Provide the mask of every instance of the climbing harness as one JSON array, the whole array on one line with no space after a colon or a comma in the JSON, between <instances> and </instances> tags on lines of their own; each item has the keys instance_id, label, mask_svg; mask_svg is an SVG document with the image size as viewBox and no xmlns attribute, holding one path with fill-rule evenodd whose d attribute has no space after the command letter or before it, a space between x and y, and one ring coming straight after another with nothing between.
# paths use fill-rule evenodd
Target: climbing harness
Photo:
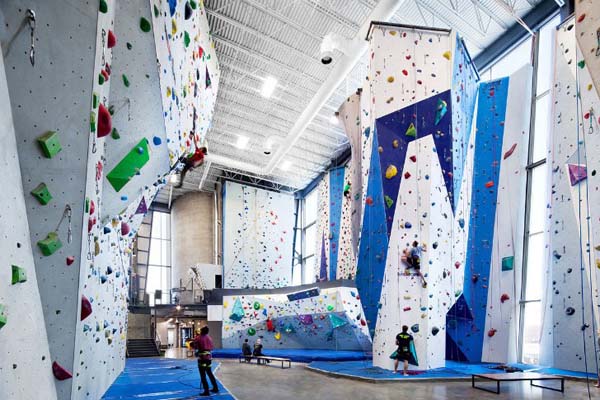
<instances>
[{"instance_id":1,"label":"climbing harness","mask_svg":"<svg viewBox=\"0 0 600 400\"><path fill-rule=\"evenodd\" d=\"M28 23L30 30L30 45L29 58L32 66L36 65L35 64L35 38L36 20L35 11L31 9L27 9L27 17Z\"/></svg>"}]
</instances>

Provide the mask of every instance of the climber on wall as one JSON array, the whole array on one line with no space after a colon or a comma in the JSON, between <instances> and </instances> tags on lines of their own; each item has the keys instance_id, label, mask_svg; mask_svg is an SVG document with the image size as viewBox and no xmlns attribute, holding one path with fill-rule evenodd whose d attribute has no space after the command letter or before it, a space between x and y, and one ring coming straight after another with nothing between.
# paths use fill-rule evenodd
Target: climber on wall
<instances>
[{"instance_id":1,"label":"climber on wall","mask_svg":"<svg viewBox=\"0 0 600 400\"><path fill-rule=\"evenodd\" d=\"M413 361L414 357L411 351L414 345L413 342L413 337L408 332L408 326L404 325L402 328L402 332L396 336L396 344L398 347L396 351L393 355L395 360L394 365L394 369L393 373L398 373L399 362L403 360L403 375L408 377L408 366L409 362L414 363Z\"/></svg>"},{"instance_id":2,"label":"climber on wall","mask_svg":"<svg viewBox=\"0 0 600 400\"><path fill-rule=\"evenodd\" d=\"M200 335L196 335L193 341L193 347L196 349L198 357L198 366L201 380L204 391L200 394L203 396L210 396L210 392L217 393L219 392L217 383L211 368L212 357L211 352L214 347L212 339L208 334L210 329L206 326L203 326L200 331ZM208 376L213 387L210 391L206 376Z\"/></svg>"},{"instance_id":3,"label":"climber on wall","mask_svg":"<svg viewBox=\"0 0 600 400\"><path fill-rule=\"evenodd\" d=\"M413 241L411 248L405 250L403 260L408 264L409 268L413 268L417 274L421 279L423 288L427 288L427 283L420 269L421 267L421 258L422 252L426 252L426 244L419 245L418 241Z\"/></svg>"},{"instance_id":4,"label":"climber on wall","mask_svg":"<svg viewBox=\"0 0 600 400\"><path fill-rule=\"evenodd\" d=\"M186 174L190 171L202 165L204 162L205 155L208 153L206 145L200 145L198 137L193 133L191 135L194 139L195 151L190 154L181 156L177 164L181 163L183 164L183 168L180 173L180 178L176 188L181 188L183 184Z\"/></svg>"}]
</instances>

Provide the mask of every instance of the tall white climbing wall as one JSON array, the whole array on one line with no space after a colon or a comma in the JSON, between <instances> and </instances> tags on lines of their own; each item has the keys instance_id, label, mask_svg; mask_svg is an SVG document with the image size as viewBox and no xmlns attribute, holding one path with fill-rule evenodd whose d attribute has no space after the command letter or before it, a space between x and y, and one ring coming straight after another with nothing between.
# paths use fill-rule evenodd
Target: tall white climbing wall
<instances>
[{"instance_id":1,"label":"tall white climbing wall","mask_svg":"<svg viewBox=\"0 0 600 400\"><path fill-rule=\"evenodd\" d=\"M317 186L317 195L318 211L316 225L315 252L314 252L316 259L314 273L321 280L327 280L329 276L329 259L330 255L329 250L330 246L329 239L330 211L330 182L329 175L326 173ZM312 277L305 277L305 279L309 278L312 283Z\"/></svg>"},{"instance_id":2,"label":"tall white climbing wall","mask_svg":"<svg viewBox=\"0 0 600 400\"><path fill-rule=\"evenodd\" d=\"M578 46L582 56L577 60L583 61L591 78L591 83L595 88L597 94L600 95L600 9L594 0L579 0L575 2L575 18Z\"/></svg>"},{"instance_id":3,"label":"tall white climbing wall","mask_svg":"<svg viewBox=\"0 0 600 400\"><path fill-rule=\"evenodd\" d=\"M2 54L0 54L0 103L4 111L0 116L0 164L2 168L5 187L0 202L0 280L0 369L0 392L5 399L33 400L38 398L41 392L50 400L56 399L56 390L51 368L52 362L49 350L43 311L39 293L32 252L21 178L16 140ZM35 376L35 385L30 381Z\"/></svg>"},{"instance_id":4,"label":"tall white climbing wall","mask_svg":"<svg viewBox=\"0 0 600 400\"><path fill-rule=\"evenodd\" d=\"M288 286L291 282L292 247L295 216L294 197L288 194L278 193L230 182L224 184L223 209L224 240L223 259L224 271L223 284L225 288L274 288Z\"/></svg>"}]
</instances>

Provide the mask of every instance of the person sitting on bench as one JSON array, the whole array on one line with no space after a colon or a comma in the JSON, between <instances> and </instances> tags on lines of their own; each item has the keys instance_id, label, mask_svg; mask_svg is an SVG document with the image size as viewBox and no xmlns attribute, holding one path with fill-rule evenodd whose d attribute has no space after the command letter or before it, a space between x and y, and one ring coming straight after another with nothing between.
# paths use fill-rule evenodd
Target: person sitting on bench
<instances>
[{"instance_id":1,"label":"person sitting on bench","mask_svg":"<svg viewBox=\"0 0 600 400\"><path fill-rule=\"evenodd\" d=\"M255 343L254 346L253 356L256 357L265 357L265 356L262 352L263 347L261 338L258 338ZM257 363L260 364L261 359L257 359ZM270 363L270 360L266 360L267 363Z\"/></svg>"},{"instance_id":2,"label":"person sitting on bench","mask_svg":"<svg viewBox=\"0 0 600 400\"><path fill-rule=\"evenodd\" d=\"M250 362L250 360L252 356L253 353L251 348L248 342L250 341L247 339L246 338L242 346L242 353L245 357L246 355L246 362Z\"/></svg>"}]
</instances>

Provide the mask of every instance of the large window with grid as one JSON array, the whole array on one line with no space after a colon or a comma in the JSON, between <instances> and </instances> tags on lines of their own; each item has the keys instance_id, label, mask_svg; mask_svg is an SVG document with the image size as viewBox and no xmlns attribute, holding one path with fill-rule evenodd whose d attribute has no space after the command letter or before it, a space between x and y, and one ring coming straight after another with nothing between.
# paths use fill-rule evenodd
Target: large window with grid
<instances>
[{"instance_id":1,"label":"large window with grid","mask_svg":"<svg viewBox=\"0 0 600 400\"><path fill-rule=\"evenodd\" d=\"M318 206L318 190L314 189L303 198L299 200L297 212L298 212L296 239L295 244L293 272L293 285L314 283L318 274L315 251L316 241L317 220Z\"/></svg>"},{"instance_id":2,"label":"large window with grid","mask_svg":"<svg viewBox=\"0 0 600 400\"><path fill-rule=\"evenodd\" d=\"M153 211L149 251L147 279L146 286L146 292L149 295L151 307L157 303L162 304L170 303L171 277L171 237L170 214L156 211ZM157 290L161 292L161 298L155 298L155 294Z\"/></svg>"}]
</instances>

